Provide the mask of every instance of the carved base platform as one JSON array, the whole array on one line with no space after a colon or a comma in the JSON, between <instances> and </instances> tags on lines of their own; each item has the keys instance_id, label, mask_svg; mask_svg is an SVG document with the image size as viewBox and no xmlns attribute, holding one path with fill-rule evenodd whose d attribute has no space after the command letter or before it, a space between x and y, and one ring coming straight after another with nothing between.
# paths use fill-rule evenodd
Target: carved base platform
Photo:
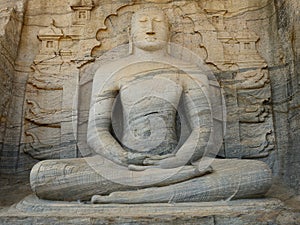
<instances>
[{"instance_id":1,"label":"carved base platform","mask_svg":"<svg viewBox=\"0 0 300 225\"><path fill-rule=\"evenodd\" d=\"M134 204L130 205L114 204L93 205L89 203L69 202L60 202L40 200L37 197L30 195L20 202L8 209L0 211L0 224L12 224L16 225L33 224L181 224L192 224L221 225L232 224L236 225L253 224L282 224L277 222L277 218L284 209L284 205L280 200L274 199L255 199L228 201L193 203L144 204Z\"/></svg>"}]
</instances>

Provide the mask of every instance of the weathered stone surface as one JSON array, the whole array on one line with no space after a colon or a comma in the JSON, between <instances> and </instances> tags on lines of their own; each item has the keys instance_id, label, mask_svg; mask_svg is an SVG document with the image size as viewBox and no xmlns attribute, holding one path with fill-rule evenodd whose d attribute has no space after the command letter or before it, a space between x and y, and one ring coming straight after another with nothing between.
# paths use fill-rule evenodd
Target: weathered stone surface
<instances>
[{"instance_id":1,"label":"weathered stone surface","mask_svg":"<svg viewBox=\"0 0 300 225\"><path fill-rule=\"evenodd\" d=\"M91 76L86 73L89 67L96 67L90 62L91 56L97 57L117 46L128 43L128 22L133 11L148 4L147 1L136 4L130 1L117 3L95 1L91 3L76 3L62 2L55 4L36 2L32 0L28 2L27 19L28 26L24 27L23 38L33 40L20 48L20 58L23 63L29 66L34 61L34 71L29 75L25 105L24 143L26 152L38 159L73 157L81 153L76 150L74 141L84 143L80 148L86 148L83 131L81 127L84 122L82 104L89 101L89 94L84 92L85 77ZM272 122L272 110L269 106L270 94L269 76L266 62L260 54L267 49L259 50L257 47L262 38L269 38L267 33L262 37L254 32L259 32L256 24L248 22L261 12L266 13L264 7L268 2L256 2L243 5L236 2L220 4L198 3L191 1L182 1L173 3L166 1L159 4L167 13L171 20L171 41L181 45L192 50L204 60L220 77L219 81L225 84L226 100L229 111L227 120L228 126L224 152L225 157L263 158L272 167L274 163L274 130ZM253 72L254 75L248 75L254 68L258 71L264 68L263 72ZM123 53L118 51L115 56L108 56L120 58ZM50 17L53 10L62 14ZM31 54L24 58L30 48L35 50ZM79 100L75 98L78 94L79 99L86 95L79 105ZM73 97L72 102L68 96L62 97L67 93ZM244 12L248 12L246 18L240 17ZM100 59L105 63L110 58ZM79 112L74 108L78 103ZM32 34L38 34L37 40ZM78 120L78 125L71 124ZM239 26L233 21L239 21ZM56 5L53 9L49 5ZM238 72L235 79L234 72ZM253 133L246 132L253 129ZM233 84L227 87L228 82ZM80 135L74 137L73 133ZM46 101L48 106L43 106ZM241 117L240 122L236 117ZM245 83L245 79L250 80Z\"/></svg>"},{"instance_id":2,"label":"weathered stone surface","mask_svg":"<svg viewBox=\"0 0 300 225\"><path fill-rule=\"evenodd\" d=\"M300 126L299 121L299 117L300 113L299 108L299 56L300 52L299 48L300 42L300 26L299 28L300 15L299 11L300 5L299 1L287 1L277 0L275 5L277 14L276 16L278 27L278 33L277 40L279 45L277 49L279 56L277 64L279 66L274 68L274 75L272 79L274 100L273 105L275 112L275 119L276 127L278 127L278 133L277 137L279 146L283 147L278 149L286 149L283 151L279 151L281 164L282 178L287 184L295 189L300 195L300 179L299 166L300 158L299 143L300 145L299 130Z\"/></svg>"},{"instance_id":3,"label":"weathered stone surface","mask_svg":"<svg viewBox=\"0 0 300 225\"><path fill-rule=\"evenodd\" d=\"M129 22L132 12L146 5L155 4L163 8L171 20L171 40L191 50L209 66L224 90L227 112L227 132L219 157L258 159L267 163L272 169L274 175L280 181L291 187L299 194L300 181L299 124L299 7L299 0L254 0L240 1L236 0L174 1L167 0L119 1L97 0L89 1L27 0L0 0L0 168L0 173L13 174L30 170L33 164L40 159L56 159L89 156L93 153L87 144L86 135L93 77L98 67L125 56L128 49L120 47L116 50L107 54L113 47L129 43L128 36ZM278 223L287 224L298 223L296 214L287 214L283 213L278 219ZM239 219L223 218L223 223L232 224ZM53 219L57 224L60 219ZM39 218L36 223L42 222Z\"/></svg>"},{"instance_id":4,"label":"weathered stone surface","mask_svg":"<svg viewBox=\"0 0 300 225\"><path fill-rule=\"evenodd\" d=\"M121 203L125 204L142 203L187 202L215 201L262 196L271 186L271 172L265 163L253 160L221 159L213 159L218 153L223 140L225 110L224 99L217 81L205 66L196 61L201 61L191 52L184 52L183 48L169 44L170 34L169 21L162 9L153 6L139 9L132 14L129 39L128 56L99 67L93 79L93 84L87 132L87 142L94 156L74 159L45 160L35 165L31 171L30 180L32 189L38 197L50 200L86 200L91 198L91 203ZM267 71L257 70L239 76L240 82L236 89L250 89L264 86L268 78ZM62 31L52 25L38 35L52 33L54 37L61 37ZM45 44L47 49L41 52L47 52L53 48L57 48L58 44L51 40L51 45ZM258 55L253 46L242 53ZM253 34L244 31L242 38L248 40ZM264 122L265 116L252 115L259 122ZM187 56L194 56L195 62L185 61ZM255 147L258 153L263 152L266 143L262 148ZM49 115L45 120L50 117L48 124L57 121ZM46 110L39 109L36 114L42 115ZM34 115L36 124L39 119L38 115ZM34 102L33 111L38 105ZM244 48L244 43L237 43ZM264 130L261 126L257 130ZM264 63L260 60L254 62Z\"/></svg>"},{"instance_id":5,"label":"weathered stone surface","mask_svg":"<svg viewBox=\"0 0 300 225\"><path fill-rule=\"evenodd\" d=\"M75 202L70 203L58 202L52 202L40 200L33 196L29 196L16 206L6 211L0 211L0 222L7 224L35 224L49 222L64 224L151 224L203 224L207 225L226 224L234 224L238 225L245 224L265 224L269 223L280 224L276 223L276 219L280 213L284 210L282 203L278 200L271 199L267 200L260 199L250 200L242 200L226 202L227 201L210 203L189 203L167 204L142 204L126 206L110 204L108 205L94 205Z\"/></svg>"},{"instance_id":6,"label":"weathered stone surface","mask_svg":"<svg viewBox=\"0 0 300 225\"><path fill-rule=\"evenodd\" d=\"M15 71L15 61L17 57L19 48L19 43L21 35L21 31L23 24L23 19L25 8L25 1L21 0L16 1L1 1L0 8L0 81L0 96L1 94L0 103L0 157L1 161L0 172L12 172L16 169L18 154L16 150L10 147L9 133L11 128L15 126L21 127L20 118L18 119L19 123L15 123L13 118L14 108L14 101L17 97L17 93L15 91L15 79L14 75ZM20 145L17 142L15 146Z\"/></svg>"},{"instance_id":7,"label":"weathered stone surface","mask_svg":"<svg viewBox=\"0 0 300 225\"><path fill-rule=\"evenodd\" d=\"M29 112L24 128L24 136L21 141L25 143L24 150L38 158L48 158L72 157L77 155L71 125L72 106L67 105L68 100L63 100L63 93L69 93L73 95L72 87L76 86L76 76L85 77L84 68L77 71L76 66L88 62L91 55L96 56L120 44L127 42L127 29L121 27L120 18L128 19L132 10L140 6L132 6L133 2L112 3L94 1L93 4L63 1L59 3L55 1L36 1L30 0L28 4L26 15L26 25L23 29L22 39L17 63L24 74L19 74L17 83L21 84L25 81L33 61L35 62L34 71L29 77L26 85L35 87L26 96L26 109L30 111L33 102L44 110L46 114L35 115ZM227 73L226 65L235 65L229 68L250 68L254 65L262 65L266 62L271 65L279 65L272 58L270 54L272 46L278 47L278 38L271 36L276 30L276 17L263 17L277 6L269 2L252 2L248 4L234 2L212 3L202 2L198 4L182 1L171 4L167 1L159 4L167 9L173 4L174 8L168 13L172 16L173 32L172 37L173 41L192 49L208 63L216 65L222 81L226 77L231 77L240 83L243 76L238 73L235 79L231 72ZM227 102L230 110L236 110L243 116L238 124L233 115L232 119L228 114L228 133L225 146L226 155L234 157L265 157L269 164L277 167L273 171L278 172L278 161L272 152L274 148L274 131L272 123L272 109L269 109L270 94L268 90L270 86L266 85L263 95L250 93L245 95L239 91L235 94L229 88ZM279 26L289 19L289 14L280 13L297 7L295 1L289 1L285 4L278 3L279 7L278 16ZM236 52L237 46L244 44L254 51L248 56L246 61L240 58L246 51L242 54ZM69 75L58 75L62 69L69 74L73 74L74 83L67 83L71 89L66 86L63 91L63 80L68 79ZM58 26L60 31L58 35L42 32L53 22L53 27ZM251 18L260 18L267 25L270 20L273 24L268 30L260 29L261 25ZM259 133L245 135L248 129L258 126L259 119L264 125L259 127ZM296 38L290 46L290 38L281 41L282 45L292 50L298 47L290 48L291 45L296 46ZM39 44L45 47L49 40L55 49L52 53L39 48ZM50 98L52 103L48 105L51 109L47 112L47 107L43 107L43 102L50 102ZM274 96L285 88L278 89L274 83ZM49 58L55 51L59 51L60 57ZM297 14L295 10L294 17L289 24L295 24ZM282 30L281 35L292 34L297 33ZM10 140L7 145L18 146L14 140ZM65 64L70 61L69 66L59 69L62 62ZM270 80L276 80L280 75L280 70ZM7 151L3 151L3 155L12 154L9 146ZM96 38L102 42L99 47L94 36L98 30ZM47 79L39 77L45 73L44 68L47 72ZM4 3L4 7L14 4L10 1ZM60 15L50 16L54 11L62 13ZM256 94L259 100L254 103L252 99ZM65 129L63 138L59 134L61 129ZM84 9L85 16L79 14L80 9ZM61 117L62 125L54 121ZM253 146L260 146L261 150L253 150ZM40 96L37 102L31 95ZM17 103L17 99L12 102L13 109ZM242 19L240 15L246 12L246 17ZM54 109L56 119L51 116ZM19 121L14 126L22 126ZM42 120L47 113L48 119ZM112 15L118 11L118 17ZM283 7L290 4L294 7ZM13 51L16 57L17 48ZM8 131L7 140L11 137ZM182 15L186 15L185 19L181 19ZM21 95L24 88L20 87ZM72 66L72 60L77 63ZM79 77L79 83L84 82ZM281 137L287 135L279 135L279 142ZM248 106L249 101L254 105ZM195 44L199 48L192 48ZM50 66L43 66L44 62ZM75 116L79 121L83 119ZM18 43L18 38L13 41ZM14 74L13 69L9 74ZM2 130L6 127L3 123ZM259 91L259 85L255 90ZM236 107L230 107L233 103ZM242 115L246 110L246 116ZM16 117L11 119L18 121ZM83 95L80 90L79 96ZM247 109L243 104L248 105ZM13 44L9 46L19 46ZM196 11L199 15L195 16ZM49 118L52 122L48 123Z\"/></svg>"}]
</instances>

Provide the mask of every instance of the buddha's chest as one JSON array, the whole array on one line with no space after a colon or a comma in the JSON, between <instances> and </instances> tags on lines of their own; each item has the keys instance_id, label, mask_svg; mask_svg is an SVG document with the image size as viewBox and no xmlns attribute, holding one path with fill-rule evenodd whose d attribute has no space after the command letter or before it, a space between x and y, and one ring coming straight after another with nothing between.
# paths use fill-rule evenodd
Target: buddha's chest
<instances>
[{"instance_id":1,"label":"buddha's chest","mask_svg":"<svg viewBox=\"0 0 300 225\"><path fill-rule=\"evenodd\" d=\"M123 116L123 134L122 143L130 149L136 150L142 152L149 152L157 154L161 154L166 151L170 152L177 146L176 127L176 114L182 91L182 87L175 82L167 79L151 79L137 82L131 83L120 89L120 95L122 104Z\"/></svg>"},{"instance_id":2,"label":"buddha's chest","mask_svg":"<svg viewBox=\"0 0 300 225\"><path fill-rule=\"evenodd\" d=\"M138 81L129 82L122 86L120 90L120 97L122 103L123 111L128 114L147 114L155 112L160 112L172 110L176 110L178 106L182 92L182 88L181 85L172 80L165 78L160 77L156 77L151 79L142 79Z\"/></svg>"}]
</instances>

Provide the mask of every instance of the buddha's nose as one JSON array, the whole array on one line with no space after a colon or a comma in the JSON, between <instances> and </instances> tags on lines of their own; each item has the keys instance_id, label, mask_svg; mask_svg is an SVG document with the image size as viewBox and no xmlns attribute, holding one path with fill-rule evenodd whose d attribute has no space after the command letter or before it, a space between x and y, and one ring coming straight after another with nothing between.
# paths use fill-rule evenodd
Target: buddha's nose
<instances>
[{"instance_id":1,"label":"buddha's nose","mask_svg":"<svg viewBox=\"0 0 300 225\"><path fill-rule=\"evenodd\" d=\"M155 32L153 28L153 21L149 21L148 25L147 29L148 27L146 34L149 35L154 35L155 33Z\"/></svg>"}]
</instances>

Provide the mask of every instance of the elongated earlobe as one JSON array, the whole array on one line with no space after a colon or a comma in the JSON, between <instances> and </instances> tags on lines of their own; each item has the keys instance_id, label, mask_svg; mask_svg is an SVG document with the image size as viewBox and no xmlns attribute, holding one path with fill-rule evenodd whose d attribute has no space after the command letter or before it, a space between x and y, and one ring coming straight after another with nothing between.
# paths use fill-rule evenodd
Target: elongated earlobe
<instances>
[{"instance_id":1,"label":"elongated earlobe","mask_svg":"<svg viewBox=\"0 0 300 225\"><path fill-rule=\"evenodd\" d=\"M128 52L129 50L129 55L133 54L133 38L131 32L131 27L129 27L128 30L129 43L129 47Z\"/></svg>"}]
</instances>

